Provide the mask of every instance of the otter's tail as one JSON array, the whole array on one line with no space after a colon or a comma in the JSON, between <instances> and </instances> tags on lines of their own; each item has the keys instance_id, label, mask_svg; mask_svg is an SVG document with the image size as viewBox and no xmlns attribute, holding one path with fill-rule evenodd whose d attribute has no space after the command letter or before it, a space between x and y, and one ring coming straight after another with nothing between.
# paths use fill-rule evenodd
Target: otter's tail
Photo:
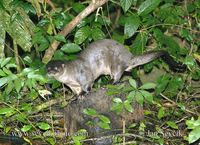
<instances>
[{"instance_id":1,"label":"otter's tail","mask_svg":"<svg viewBox=\"0 0 200 145\"><path fill-rule=\"evenodd\" d=\"M161 58L168 64L170 69L173 71L178 72L182 72L186 71L186 65L179 62L177 62L170 56L168 52L164 51L157 51L153 52L149 52L145 54L136 56L135 55L131 61L131 63L126 70L126 71L130 71L133 68L137 67L137 66L145 64L160 57Z\"/></svg>"}]
</instances>

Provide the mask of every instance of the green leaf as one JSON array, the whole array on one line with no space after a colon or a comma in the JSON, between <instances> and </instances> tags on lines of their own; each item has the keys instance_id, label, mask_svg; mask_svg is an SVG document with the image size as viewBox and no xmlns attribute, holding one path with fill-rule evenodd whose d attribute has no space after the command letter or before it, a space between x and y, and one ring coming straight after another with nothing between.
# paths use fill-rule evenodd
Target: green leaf
<instances>
[{"instance_id":1,"label":"green leaf","mask_svg":"<svg viewBox=\"0 0 200 145\"><path fill-rule=\"evenodd\" d=\"M10 114L14 112L14 109L12 108L1 108L0 110L0 114L6 115L4 114Z\"/></svg>"},{"instance_id":2,"label":"green leaf","mask_svg":"<svg viewBox=\"0 0 200 145\"><path fill-rule=\"evenodd\" d=\"M158 115L157 114L158 119L160 119L164 117L165 115L165 111L163 107L162 106L159 110Z\"/></svg>"},{"instance_id":3,"label":"green leaf","mask_svg":"<svg viewBox=\"0 0 200 145\"><path fill-rule=\"evenodd\" d=\"M146 90L150 89L154 89L156 86L156 84L155 83L147 83L143 85L139 88L142 89Z\"/></svg>"},{"instance_id":4,"label":"green leaf","mask_svg":"<svg viewBox=\"0 0 200 145\"><path fill-rule=\"evenodd\" d=\"M138 28L140 24L140 19L137 15L133 14L132 15L126 18L125 23L124 30L124 34L129 38L134 35L134 34Z\"/></svg>"},{"instance_id":5,"label":"green leaf","mask_svg":"<svg viewBox=\"0 0 200 145\"><path fill-rule=\"evenodd\" d=\"M13 90L14 86L12 81L9 81L8 84L5 89L5 92L7 95L10 94L11 91Z\"/></svg>"},{"instance_id":6,"label":"green leaf","mask_svg":"<svg viewBox=\"0 0 200 145\"><path fill-rule=\"evenodd\" d=\"M72 138L74 142L75 145L82 145L80 141L86 139L87 131L83 129L82 129L77 132L73 134L72 133Z\"/></svg>"},{"instance_id":7,"label":"green leaf","mask_svg":"<svg viewBox=\"0 0 200 145\"><path fill-rule=\"evenodd\" d=\"M150 13L152 11L160 4L161 0L148 0L144 1L139 7L138 10L138 14L142 16L146 15Z\"/></svg>"},{"instance_id":8,"label":"green leaf","mask_svg":"<svg viewBox=\"0 0 200 145\"><path fill-rule=\"evenodd\" d=\"M75 40L74 40L76 44L80 44L84 42L90 35L91 33L90 34L91 30L88 26L87 26L80 28L75 34Z\"/></svg>"},{"instance_id":9,"label":"green leaf","mask_svg":"<svg viewBox=\"0 0 200 145\"><path fill-rule=\"evenodd\" d=\"M53 37L55 38L54 39L61 42L65 42L66 44L66 40L64 36L62 35L57 35Z\"/></svg>"},{"instance_id":10,"label":"green leaf","mask_svg":"<svg viewBox=\"0 0 200 145\"><path fill-rule=\"evenodd\" d=\"M0 1L0 12L2 9L2 11L6 10L3 4L3 1Z\"/></svg>"},{"instance_id":11,"label":"green leaf","mask_svg":"<svg viewBox=\"0 0 200 145\"><path fill-rule=\"evenodd\" d=\"M94 41L99 40L105 38L105 34L104 33L101 29L97 28L93 28L95 29L92 29L92 36L93 40L96 40Z\"/></svg>"},{"instance_id":12,"label":"green leaf","mask_svg":"<svg viewBox=\"0 0 200 145\"><path fill-rule=\"evenodd\" d=\"M83 113L89 116L93 116L97 115L97 113L95 109L91 108L86 108L88 109L84 109L83 112Z\"/></svg>"},{"instance_id":13,"label":"green leaf","mask_svg":"<svg viewBox=\"0 0 200 145\"><path fill-rule=\"evenodd\" d=\"M46 130L50 129L50 125L49 124L44 122L39 122L41 123L37 123L37 125L40 129L45 130Z\"/></svg>"},{"instance_id":14,"label":"green leaf","mask_svg":"<svg viewBox=\"0 0 200 145\"><path fill-rule=\"evenodd\" d=\"M171 121L167 121L167 125L172 128L174 129L178 129L178 127L175 122Z\"/></svg>"},{"instance_id":15,"label":"green leaf","mask_svg":"<svg viewBox=\"0 0 200 145\"><path fill-rule=\"evenodd\" d=\"M1 68L7 64L12 58L10 57L8 57L4 59L1 63Z\"/></svg>"},{"instance_id":16,"label":"green leaf","mask_svg":"<svg viewBox=\"0 0 200 145\"><path fill-rule=\"evenodd\" d=\"M21 80L19 79L15 79L17 80L14 80L14 85L17 92L19 93L19 92L23 86L24 84L25 83Z\"/></svg>"},{"instance_id":17,"label":"green leaf","mask_svg":"<svg viewBox=\"0 0 200 145\"><path fill-rule=\"evenodd\" d=\"M137 84L135 80L133 79L129 79L129 83L132 87L136 89L137 88Z\"/></svg>"},{"instance_id":18,"label":"green leaf","mask_svg":"<svg viewBox=\"0 0 200 145\"><path fill-rule=\"evenodd\" d=\"M22 132L26 132L30 130L32 127L31 125L24 125L21 129Z\"/></svg>"},{"instance_id":19,"label":"green leaf","mask_svg":"<svg viewBox=\"0 0 200 145\"><path fill-rule=\"evenodd\" d=\"M143 105L144 99L143 95L138 91L137 90L135 97L136 100L139 104Z\"/></svg>"},{"instance_id":20,"label":"green leaf","mask_svg":"<svg viewBox=\"0 0 200 145\"><path fill-rule=\"evenodd\" d=\"M80 13L83 9L84 11L85 6L81 3L74 3L72 6L73 10L77 13Z\"/></svg>"},{"instance_id":21,"label":"green leaf","mask_svg":"<svg viewBox=\"0 0 200 145\"><path fill-rule=\"evenodd\" d=\"M18 114L16 117L17 121L21 122L26 124L27 123L27 119L26 121L27 117L23 112L22 114ZM27 113L27 112L26 111L26 113Z\"/></svg>"},{"instance_id":22,"label":"green leaf","mask_svg":"<svg viewBox=\"0 0 200 145\"><path fill-rule=\"evenodd\" d=\"M27 68L23 69L22 73L21 71L22 75L26 75L31 72L34 71L32 68Z\"/></svg>"},{"instance_id":23,"label":"green leaf","mask_svg":"<svg viewBox=\"0 0 200 145\"><path fill-rule=\"evenodd\" d=\"M79 47L80 46L74 43L69 43L64 45L61 47L61 50L65 52L66 53L75 53L80 51L82 49Z\"/></svg>"},{"instance_id":24,"label":"green leaf","mask_svg":"<svg viewBox=\"0 0 200 145\"><path fill-rule=\"evenodd\" d=\"M23 59L30 64L31 62L32 64L32 58L31 60L30 56L25 56Z\"/></svg>"},{"instance_id":25,"label":"green leaf","mask_svg":"<svg viewBox=\"0 0 200 145\"><path fill-rule=\"evenodd\" d=\"M197 127L190 132L188 138L189 144L193 143L198 140L200 139L200 126Z\"/></svg>"},{"instance_id":26,"label":"green leaf","mask_svg":"<svg viewBox=\"0 0 200 145\"><path fill-rule=\"evenodd\" d=\"M4 71L0 69L0 76L6 77L4 76L6 76L6 72L5 74Z\"/></svg>"},{"instance_id":27,"label":"green leaf","mask_svg":"<svg viewBox=\"0 0 200 145\"><path fill-rule=\"evenodd\" d=\"M193 37L189 30L185 29L181 29L180 34L181 37L185 38L190 42L194 41L193 40Z\"/></svg>"},{"instance_id":28,"label":"green leaf","mask_svg":"<svg viewBox=\"0 0 200 145\"><path fill-rule=\"evenodd\" d=\"M133 0L120 0L120 4L122 8L124 11L124 12L128 12L127 11L131 6L133 2Z\"/></svg>"},{"instance_id":29,"label":"green leaf","mask_svg":"<svg viewBox=\"0 0 200 145\"><path fill-rule=\"evenodd\" d=\"M0 10L0 17L4 19L1 20L1 23L6 31L12 38L14 40L15 40L18 45L25 51L30 51L31 46L32 48L31 38L31 34L34 27L35 27L33 23L26 14L25 12L21 11L20 15L17 13L11 15L7 12L5 11L1 12ZM23 15L23 19L18 19L20 18L15 16ZM9 9L11 9L10 7ZM19 15L15 15L17 14Z\"/></svg>"},{"instance_id":30,"label":"green leaf","mask_svg":"<svg viewBox=\"0 0 200 145\"><path fill-rule=\"evenodd\" d=\"M14 68L18 67L17 66L16 64L12 63L8 63L6 66L7 69Z\"/></svg>"},{"instance_id":31,"label":"green leaf","mask_svg":"<svg viewBox=\"0 0 200 145\"><path fill-rule=\"evenodd\" d=\"M184 84L182 78L183 77L177 76L172 76L166 88L165 92L168 93L167 95L172 97L173 96L177 95L180 90L183 86Z\"/></svg>"},{"instance_id":32,"label":"green leaf","mask_svg":"<svg viewBox=\"0 0 200 145\"><path fill-rule=\"evenodd\" d=\"M146 45L148 38L146 33L142 32L140 32L140 34L139 32L134 40L132 45L131 46L131 52L133 52L133 54L137 55L141 55L144 51L146 47Z\"/></svg>"},{"instance_id":33,"label":"green leaf","mask_svg":"<svg viewBox=\"0 0 200 145\"><path fill-rule=\"evenodd\" d=\"M108 129L106 130L110 129L110 127L108 123L100 122L98 122L97 125L103 129Z\"/></svg>"},{"instance_id":34,"label":"green leaf","mask_svg":"<svg viewBox=\"0 0 200 145\"><path fill-rule=\"evenodd\" d=\"M156 93L157 94L159 94L165 90L170 80L170 76L168 75L164 75L160 77L159 78L157 82Z\"/></svg>"},{"instance_id":35,"label":"green leaf","mask_svg":"<svg viewBox=\"0 0 200 145\"><path fill-rule=\"evenodd\" d=\"M115 113L120 114L122 112L123 108L123 103L113 103L112 108L111 106L111 110L117 112Z\"/></svg>"},{"instance_id":36,"label":"green leaf","mask_svg":"<svg viewBox=\"0 0 200 145\"><path fill-rule=\"evenodd\" d=\"M35 72L30 72L29 74L28 72L27 78L37 80L42 82L46 82L45 76L38 74L33 73Z\"/></svg>"},{"instance_id":37,"label":"green leaf","mask_svg":"<svg viewBox=\"0 0 200 145\"><path fill-rule=\"evenodd\" d=\"M146 101L147 99L147 101L152 103L153 102L153 98L152 94L144 90L140 90L141 93L144 97Z\"/></svg>"},{"instance_id":38,"label":"green leaf","mask_svg":"<svg viewBox=\"0 0 200 145\"><path fill-rule=\"evenodd\" d=\"M132 113L133 111L133 106L132 108L131 101L130 103L127 99L125 102L124 100L124 106L126 110Z\"/></svg>"},{"instance_id":39,"label":"green leaf","mask_svg":"<svg viewBox=\"0 0 200 145\"><path fill-rule=\"evenodd\" d=\"M4 85L8 82L8 77L2 77L4 78L0 78L0 87Z\"/></svg>"},{"instance_id":40,"label":"green leaf","mask_svg":"<svg viewBox=\"0 0 200 145\"><path fill-rule=\"evenodd\" d=\"M46 50L49 46L49 42L47 41L43 42L45 43L40 44L38 50L42 52L42 51Z\"/></svg>"},{"instance_id":41,"label":"green leaf","mask_svg":"<svg viewBox=\"0 0 200 145\"><path fill-rule=\"evenodd\" d=\"M121 98L115 98L114 97L113 102L118 103L122 103L122 102Z\"/></svg>"},{"instance_id":42,"label":"green leaf","mask_svg":"<svg viewBox=\"0 0 200 145\"><path fill-rule=\"evenodd\" d=\"M135 97L136 93L136 91L131 91L128 95L127 97L126 97L129 102L132 102Z\"/></svg>"},{"instance_id":43,"label":"green leaf","mask_svg":"<svg viewBox=\"0 0 200 145\"><path fill-rule=\"evenodd\" d=\"M12 75L12 72L8 69L4 67L3 66L3 71L8 75Z\"/></svg>"},{"instance_id":44,"label":"green leaf","mask_svg":"<svg viewBox=\"0 0 200 145\"><path fill-rule=\"evenodd\" d=\"M200 126L200 118L197 119L199 120L194 120L193 116L191 119L192 120L186 120L186 124L188 129L193 129L199 126Z\"/></svg>"},{"instance_id":45,"label":"green leaf","mask_svg":"<svg viewBox=\"0 0 200 145\"><path fill-rule=\"evenodd\" d=\"M110 123L110 119L107 117L103 115L98 115L99 119L105 123Z\"/></svg>"},{"instance_id":46,"label":"green leaf","mask_svg":"<svg viewBox=\"0 0 200 145\"><path fill-rule=\"evenodd\" d=\"M54 138L53 137L49 137L45 139L46 141L52 145L55 145L56 143Z\"/></svg>"},{"instance_id":47,"label":"green leaf","mask_svg":"<svg viewBox=\"0 0 200 145\"><path fill-rule=\"evenodd\" d=\"M132 129L136 127L137 125L137 123L133 123L127 127L130 129L131 128Z\"/></svg>"},{"instance_id":48,"label":"green leaf","mask_svg":"<svg viewBox=\"0 0 200 145\"><path fill-rule=\"evenodd\" d=\"M188 67L192 68L195 64L195 61L193 57L191 56L186 56L185 60L184 61L184 65L185 63Z\"/></svg>"}]
</instances>

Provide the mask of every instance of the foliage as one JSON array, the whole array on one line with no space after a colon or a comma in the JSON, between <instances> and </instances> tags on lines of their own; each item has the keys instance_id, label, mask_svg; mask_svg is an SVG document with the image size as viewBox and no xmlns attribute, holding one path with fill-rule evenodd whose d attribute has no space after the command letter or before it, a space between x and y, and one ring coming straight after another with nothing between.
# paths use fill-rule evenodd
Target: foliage
<instances>
[{"instance_id":1,"label":"foliage","mask_svg":"<svg viewBox=\"0 0 200 145\"><path fill-rule=\"evenodd\" d=\"M110 129L110 128L109 124L111 123L108 117L105 116L101 114L98 114L97 111L91 108L86 108L88 109L84 109L83 112L85 114L92 117L91 119L93 120L87 122L88 125L92 125L94 126L96 125L103 129Z\"/></svg>"},{"instance_id":2,"label":"foliage","mask_svg":"<svg viewBox=\"0 0 200 145\"><path fill-rule=\"evenodd\" d=\"M21 0L0 0L0 89L0 132L7 134L17 131L27 133L33 133L38 131L43 133L54 132L54 117L51 108L49 117L43 117L43 113L34 114L38 104L43 104L49 99L46 85L50 85L53 99L57 99L66 95L58 90L62 87L59 83L46 77L45 72L45 64L40 60L53 41L59 41L61 44L54 54L53 59L71 60L76 59L78 52L83 51L90 42L105 38L111 38L116 40L125 45L128 50L134 54L142 54L147 51L156 50L167 50L173 58L182 62L187 65L188 70L183 73L174 73L168 69L167 65L160 60L154 61L132 71L132 78L134 78L151 75L157 75L155 79L144 81L144 85L137 87L135 79L129 79L129 86L122 85L116 86L108 85L109 90L107 95L113 95L126 92L127 96L122 100L116 97L113 101L112 111L113 110L120 114L124 109L132 113L131 103L134 99L140 104L145 106L145 115L151 120L145 119L144 124L153 120L154 130L158 135L147 135L153 142L164 144L193 143L199 139L199 114L198 110L200 105L199 99L200 65L200 43L199 39L200 19L200 0L186 0L182 1L168 0L122 0L118 1L112 0L97 11L95 11L79 23L67 37L58 34L64 27L68 23L84 9L88 6L89 1L79 1L51 0L47 1ZM83 112L93 118L97 117L99 120L98 125L103 128L109 129L110 119L89 108ZM167 132L181 130L181 122L187 130L186 137L180 136L180 142L173 138L169 141L165 134ZM109 76L103 76L93 85L97 88L111 82ZM45 137L40 134L36 136L51 144L55 144L55 134L50 137ZM80 144L80 140L85 139L85 137L74 137L73 139L76 144ZM41 109L40 112L48 112L48 109ZM144 130L149 130L148 126L143 125ZM161 73L156 74L155 70L161 70Z\"/></svg>"},{"instance_id":3,"label":"foliage","mask_svg":"<svg viewBox=\"0 0 200 145\"><path fill-rule=\"evenodd\" d=\"M130 86L123 87L125 86L119 87L113 86L109 86L109 89L107 93L110 95L118 93L127 94L126 98L123 102L120 98L114 98L113 101L113 105L111 109L111 110L117 112L115 113L120 114L123 110L124 109L130 112L133 112L133 109L131 104L135 101L139 103L141 105L143 105L144 101L144 100L150 103L153 103L153 97L151 93L146 90L153 89L154 89L156 85L153 83L148 83L141 85L143 86L137 87L136 81L132 79L130 79L129 82Z\"/></svg>"}]
</instances>

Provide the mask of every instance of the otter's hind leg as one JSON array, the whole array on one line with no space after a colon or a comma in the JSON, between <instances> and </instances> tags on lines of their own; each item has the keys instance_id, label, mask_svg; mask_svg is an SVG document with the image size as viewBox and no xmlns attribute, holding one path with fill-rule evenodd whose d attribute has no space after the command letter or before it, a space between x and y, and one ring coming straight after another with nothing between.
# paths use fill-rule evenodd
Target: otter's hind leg
<instances>
[{"instance_id":1,"label":"otter's hind leg","mask_svg":"<svg viewBox=\"0 0 200 145\"><path fill-rule=\"evenodd\" d=\"M124 71L123 66L121 66L116 64L116 65L113 66L111 70L111 75L113 79L113 84L114 84L118 83Z\"/></svg>"}]
</instances>

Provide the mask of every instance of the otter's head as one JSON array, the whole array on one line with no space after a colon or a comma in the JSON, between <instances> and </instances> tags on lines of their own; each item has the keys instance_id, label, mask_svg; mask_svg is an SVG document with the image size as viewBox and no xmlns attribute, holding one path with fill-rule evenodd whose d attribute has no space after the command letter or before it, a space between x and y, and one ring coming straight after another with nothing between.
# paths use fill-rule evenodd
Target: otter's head
<instances>
[{"instance_id":1,"label":"otter's head","mask_svg":"<svg viewBox=\"0 0 200 145\"><path fill-rule=\"evenodd\" d=\"M57 60L52 60L54 61L50 61L46 66L46 69L47 75L51 77L55 77L60 75L64 72L64 68L65 64L63 61Z\"/></svg>"}]
</instances>

